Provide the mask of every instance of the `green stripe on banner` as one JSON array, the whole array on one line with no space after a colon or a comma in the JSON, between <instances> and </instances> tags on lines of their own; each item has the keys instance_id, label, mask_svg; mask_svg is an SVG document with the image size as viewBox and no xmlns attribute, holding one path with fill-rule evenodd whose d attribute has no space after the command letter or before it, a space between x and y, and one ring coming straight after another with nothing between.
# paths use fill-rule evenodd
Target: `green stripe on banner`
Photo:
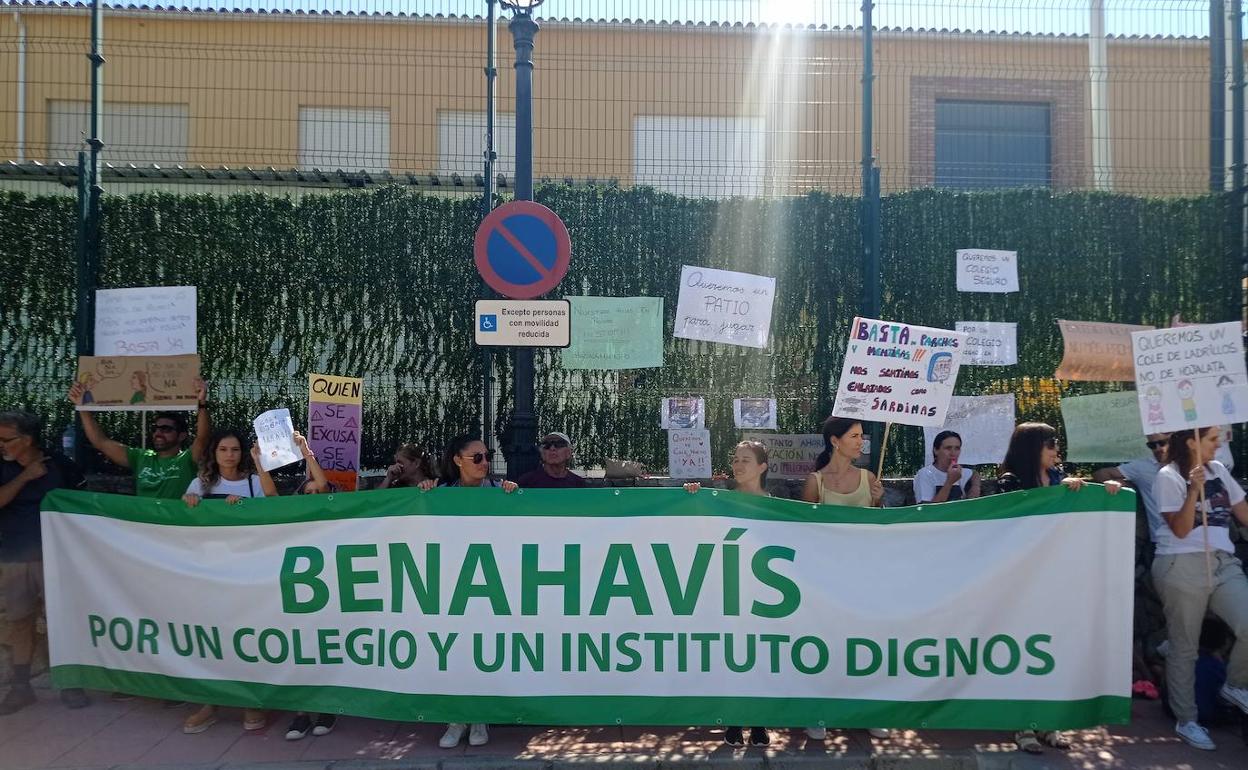
<instances>
[{"instance_id":1,"label":"green stripe on banner","mask_svg":"<svg viewBox=\"0 0 1248 770\"><path fill-rule=\"evenodd\" d=\"M204 500L193 510L180 500L164 500L56 489L44 498L43 511L92 515L140 523L189 526L248 526L348 519L426 515L447 516L628 517L684 516L718 516L770 521L876 525L976 521L1071 513L1135 512L1135 493L1128 490L1110 496L1101 485L1089 484L1075 493L1063 487L1043 488L962 501L886 509L841 507L707 489L692 495L678 488L585 489L573 490L519 490L508 495L498 488L474 489L440 488L425 492L409 488L304 496L246 499L232 506L223 500Z\"/></svg>"},{"instance_id":2,"label":"green stripe on banner","mask_svg":"<svg viewBox=\"0 0 1248 770\"><path fill-rule=\"evenodd\" d=\"M748 724L779 727L825 726L848 728L885 727L928 729L1068 729L1128 723L1132 704L1129 697L1105 696L1073 701L995 700L893 701L839 699L723 697L562 696L520 697L409 694L336 686L271 685L235 681L191 679L81 665L53 666L52 681L57 688L79 687L108 691L121 691L149 697L228 706L322 712L410 722L482 722L499 724L598 725L683 725Z\"/></svg>"}]
</instances>

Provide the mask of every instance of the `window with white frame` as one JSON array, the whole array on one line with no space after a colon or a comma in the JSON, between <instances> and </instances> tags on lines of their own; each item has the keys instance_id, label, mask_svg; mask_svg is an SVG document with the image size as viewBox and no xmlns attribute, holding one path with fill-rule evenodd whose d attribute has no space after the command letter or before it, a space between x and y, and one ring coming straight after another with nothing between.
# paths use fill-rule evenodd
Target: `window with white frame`
<instances>
[{"instance_id":1,"label":"window with white frame","mask_svg":"<svg viewBox=\"0 0 1248 770\"><path fill-rule=\"evenodd\" d=\"M390 168L390 115L388 109L381 108L301 107L299 111L299 141L298 162L301 169L384 172Z\"/></svg>"},{"instance_id":2,"label":"window with white frame","mask_svg":"<svg viewBox=\"0 0 1248 770\"><path fill-rule=\"evenodd\" d=\"M486 113L482 111L463 111L442 110L437 113L438 165L437 172L441 177L456 173L468 179L483 172L484 156L486 141ZM515 113L495 113L494 142L496 157L494 168L495 175L502 174L509 180L513 180L515 169Z\"/></svg>"},{"instance_id":3,"label":"window with white frame","mask_svg":"<svg viewBox=\"0 0 1248 770\"><path fill-rule=\"evenodd\" d=\"M182 164L188 161L189 105L175 103L165 104L104 102L99 132L104 145L102 158L106 163L143 165L158 164ZM48 161L75 162L79 150L84 149L90 126L90 102L75 100L49 100L48 105Z\"/></svg>"},{"instance_id":4,"label":"window with white frame","mask_svg":"<svg viewBox=\"0 0 1248 770\"><path fill-rule=\"evenodd\" d=\"M684 196L719 198L735 196L758 196L764 193L766 170L765 121L762 117L718 117L641 115L635 117L633 129L634 182Z\"/></svg>"}]
</instances>

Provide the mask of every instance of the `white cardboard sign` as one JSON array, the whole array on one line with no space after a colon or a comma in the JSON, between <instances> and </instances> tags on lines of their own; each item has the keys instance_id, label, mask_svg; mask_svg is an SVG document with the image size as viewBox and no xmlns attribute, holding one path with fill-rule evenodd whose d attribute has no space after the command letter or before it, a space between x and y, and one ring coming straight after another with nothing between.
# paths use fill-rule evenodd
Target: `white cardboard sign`
<instances>
[{"instance_id":1,"label":"white cardboard sign","mask_svg":"<svg viewBox=\"0 0 1248 770\"><path fill-rule=\"evenodd\" d=\"M1242 325L1238 322L1192 325L1165 329L1135 332L1131 335L1139 409L1144 434L1165 432L1248 421L1248 384L1242 339Z\"/></svg>"},{"instance_id":2,"label":"white cardboard sign","mask_svg":"<svg viewBox=\"0 0 1248 770\"><path fill-rule=\"evenodd\" d=\"M981 396L955 396L951 399L947 419L940 427L924 426L925 457L928 463L933 462L932 443L940 431L951 430L959 434L962 440L962 451L958 462L965 466L1000 463L1004 459L1015 424L1015 396L1011 394Z\"/></svg>"},{"instance_id":3,"label":"white cardboard sign","mask_svg":"<svg viewBox=\"0 0 1248 770\"><path fill-rule=\"evenodd\" d=\"M768 343L775 286L775 278L745 273L686 265L682 267L674 333L674 337L765 349Z\"/></svg>"},{"instance_id":4,"label":"white cardboard sign","mask_svg":"<svg viewBox=\"0 0 1248 770\"><path fill-rule=\"evenodd\" d=\"M957 290L963 292L1009 293L1019 291L1017 252L1013 251L977 249L958 249L957 254L956 276Z\"/></svg>"},{"instance_id":5,"label":"white cardboard sign","mask_svg":"<svg viewBox=\"0 0 1248 770\"><path fill-rule=\"evenodd\" d=\"M852 324L832 415L836 416L922 426L940 426L945 422L956 382L966 335L960 332L856 317Z\"/></svg>"},{"instance_id":6,"label":"white cardboard sign","mask_svg":"<svg viewBox=\"0 0 1248 770\"><path fill-rule=\"evenodd\" d=\"M956 330L967 334L966 347L963 352L963 365L977 365L1004 366L1017 364L1017 324L1011 322L959 321L954 324Z\"/></svg>"},{"instance_id":7,"label":"white cardboard sign","mask_svg":"<svg viewBox=\"0 0 1248 770\"><path fill-rule=\"evenodd\" d=\"M706 479L712 477L710 432L704 428L669 430L668 435L669 474L671 478Z\"/></svg>"},{"instance_id":8,"label":"white cardboard sign","mask_svg":"<svg viewBox=\"0 0 1248 770\"><path fill-rule=\"evenodd\" d=\"M266 411L252 421L260 452L260 464L264 470L268 471L300 461L301 454L293 438L293 423L288 409L283 408Z\"/></svg>"},{"instance_id":9,"label":"white cardboard sign","mask_svg":"<svg viewBox=\"0 0 1248 770\"><path fill-rule=\"evenodd\" d=\"M94 353L98 356L126 356L137 355L156 356L192 354L197 352L197 295L195 286L158 286L117 289L96 290Z\"/></svg>"}]
</instances>

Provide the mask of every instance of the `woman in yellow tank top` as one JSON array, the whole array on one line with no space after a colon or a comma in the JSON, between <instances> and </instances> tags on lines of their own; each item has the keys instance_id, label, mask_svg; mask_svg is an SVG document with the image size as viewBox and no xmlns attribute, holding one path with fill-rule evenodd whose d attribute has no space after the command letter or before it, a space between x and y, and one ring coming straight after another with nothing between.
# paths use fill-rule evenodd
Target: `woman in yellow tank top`
<instances>
[{"instance_id":1,"label":"woman in yellow tank top","mask_svg":"<svg viewBox=\"0 0 1248 770\"><path fill-rule=\"evenodd\" d=\"M825 448L816 461L816 471L807 477L801 498L807 502L859 507L880 507L883 495L883 486L869 470L856 467L851 463L860 456L864 441L862 423L846 418L830 417L823 425Z\"/></svg>"}]
</instances>

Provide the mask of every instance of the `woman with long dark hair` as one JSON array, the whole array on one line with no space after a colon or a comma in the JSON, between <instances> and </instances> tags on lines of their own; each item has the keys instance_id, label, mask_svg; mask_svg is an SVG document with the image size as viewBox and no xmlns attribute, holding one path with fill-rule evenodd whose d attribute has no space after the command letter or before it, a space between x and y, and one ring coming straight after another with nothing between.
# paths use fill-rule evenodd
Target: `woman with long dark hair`
<instances>
[{"instance_id":1,"label":"woman with long dark hair","mask_svg":"<svg viewBox=\"0 0 1248 770\"><path fill-rule=\"evenodd\" d=\"M394 455L394 463L388 468L385 476L378 488L415 487L427 479L436 479L438 474L434 464L433 455L421 445L408 443L398 448Z\"/></svg>"},{"instance_id":2,"label":"woman with long dark hair","mask_svg":"<svg viewBox=\"0 0 1248 770\"><path fill-rule=\"evenodd\" d=\"M1081 478L1066 475L1060 466L1059 446L1056 429L1046 423L1028 422L1017 425L1012 435L1005 458L998 468L998 487L1002 493L1061 485L1072 491L1079 491L1085 485ZM1034 754L1042 753L1044 745L1064 750L1071 748L1070 739L1059 731L1046 731L1024 730L1015 733L1014 739L1020 750ZM1103 486L1112 495L1122 487L1117 481L1106 481Z\"/></svg>"},{"instance_id":3,"label":"woman with long dark hair","mask_svg":"<svg viewBox=\"0 0 1248 770\"><path fill-rule=\"evenodd\" d=\"M1236 557L1230 535L1231 517L1248 526L1248 505L1244 491L1221 462L1213 459L1222 438L1218 426L1171 433L1167 450L1167 463L1158 473L1153 489L1158 508L1167 526L1158 531L1152 576L1163 603L1169 647L1166 659L1167 696L1176 718L1175 732L1192 747L1211 751L1216 748L1206 729L1198 723L1195 674L1202 622L1210 610L1230 626L1238 640L1229 656L1226 683L1218 694L1248 714L1248 582L1242 562Z\"/></svg>"},{"instance_id":4,"label":"woman with long dark hair","mask_svg":"<svg viewBox=\"0 0 1248 770\"><path fill-rule=\"evenodd\" d=\"M483 441L474 435L466 434L457 437L448 444L442 458L441 485L447 487L499 487L506 493L512 493L519 486L511 480L500 481L489 476L488 451ZM439 747L447 749L456 747L467 733L469 746L482 746L489 742L488 726L484 723L450 723L439 741ZM423 492L433 488L435 483L431 478L417 484Z\"/></svg>"},{"instance_id":5,"label":"woman with long dark hair","mask_svg":"<svg viewBox=\"0 0 1248 770\"><path fill-rule=\"evenodd\" d=\"M824 422L822 430L825 447L816 460L816 470L807 477L801 498L808 502L860 507L880 507L883 496L883 486L869 470L856 467L852 463L861 457L864 441L863 426L860 421L848 418L830 417Z\"/></svg>"}]
</instances>

